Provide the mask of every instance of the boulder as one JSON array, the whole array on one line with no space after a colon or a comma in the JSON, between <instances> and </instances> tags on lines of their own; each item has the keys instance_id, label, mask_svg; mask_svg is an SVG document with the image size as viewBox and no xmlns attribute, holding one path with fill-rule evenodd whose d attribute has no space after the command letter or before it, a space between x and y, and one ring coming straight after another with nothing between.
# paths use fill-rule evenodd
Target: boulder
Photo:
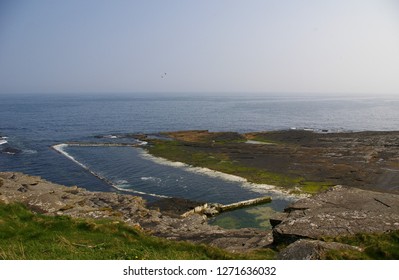
<instances>
[{"instance_id":1,"label":"boulder","mask_svg":"<svg viewBox=\"0 0 399 280\"><path fill-rule=\"evenodd\" d=\"M18 149L10 147L6 147L2 149L1 152L1 153L6 154L8 154L13 155L21 153L22 151Z\"/></svg>"}]
</instances>

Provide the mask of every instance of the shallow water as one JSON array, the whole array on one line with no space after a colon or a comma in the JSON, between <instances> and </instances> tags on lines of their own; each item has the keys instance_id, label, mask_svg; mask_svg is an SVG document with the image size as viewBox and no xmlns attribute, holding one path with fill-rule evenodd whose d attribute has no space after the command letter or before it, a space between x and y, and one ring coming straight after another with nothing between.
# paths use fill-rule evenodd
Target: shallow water
<instances>
[{"instance_id":1,"label":"shallow water","mask_svg":"<svg viewBox=\"0 0 399 280\"><path fill-rule=\"evenodd\" d=\"M116 189L146 196L150 200L166 197L177 197L202 202L213 202L227 204L264 196L273 196L273 201L266 205L271 211L282 211L295 197L286 197L283 193L271 190L263 185L250 184L241 178L203 168L194 168L184 164L172 162L150 156L140 148L124 147L89 147L63 146L62 152L77 164L113 185ZM238 227L247 226L264 228L268 218L264 215L256 220L254 215L249 214L246 209L223 214L220 218L234 220L233 225L221 224L228 227ZM219 224L219 216L211 221ZM244 220L244 216L253 218Z\"/></svg>"}]
</instances>

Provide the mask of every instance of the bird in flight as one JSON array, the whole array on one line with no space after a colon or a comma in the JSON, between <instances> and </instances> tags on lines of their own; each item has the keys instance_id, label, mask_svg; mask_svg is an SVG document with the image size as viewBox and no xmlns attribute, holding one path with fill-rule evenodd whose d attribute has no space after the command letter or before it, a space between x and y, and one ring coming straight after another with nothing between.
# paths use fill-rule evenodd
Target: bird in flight
<instances>
[{"instance_id":1,"label":"bird in flight","mask_svg":"<svg viewBox=\"0 0 399 280\"><path fill-rule=\"evenodd\" d=\"M161 78L165 78L167 74L166 72L162 74L161 77Z\"/></svg>"}]
</instances>

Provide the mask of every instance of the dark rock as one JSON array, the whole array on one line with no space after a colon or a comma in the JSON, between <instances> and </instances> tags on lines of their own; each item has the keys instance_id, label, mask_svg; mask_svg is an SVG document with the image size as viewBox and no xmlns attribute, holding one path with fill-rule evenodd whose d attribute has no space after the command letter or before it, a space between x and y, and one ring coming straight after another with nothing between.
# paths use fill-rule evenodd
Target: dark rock
<instances>
[{"instance_id":1,"label":"dark rock","mask_svg":"<svg viewBox=\"0 0 399 280\"><path fill-rule=\"evenodd\" d=\"M286 217L287 219L288 214L286 213L282 213L278 212L274 214L270 219L270 223L273 228L280 224Z\"/></svg>"},{"instance_id":2,"label":"dark rock","mask_svg":"<svg viewBox=\"0 0 399 280\"><path fill-rule=\"evenodd\" d=\"M1 150L1 152L5 154L8 154L13 155L21 153L22 151L18 149L10 147L7 147Z\"/></svg>"}]
</instances>

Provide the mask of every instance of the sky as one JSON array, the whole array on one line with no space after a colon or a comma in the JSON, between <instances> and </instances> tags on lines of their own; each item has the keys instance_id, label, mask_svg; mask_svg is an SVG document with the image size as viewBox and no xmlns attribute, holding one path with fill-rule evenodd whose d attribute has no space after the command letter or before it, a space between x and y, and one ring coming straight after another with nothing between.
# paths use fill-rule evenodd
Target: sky
<instances>
[{"instance_id":1,"label":"sky","mask_svg":"<svg viewBox=\"0 0 399 280\"><path fill-rule=\"evenodd\" d=\"M82 0L0 0L0 93L86 93L125 92L177 92L272 93L284 93L297 92L320 93L399 94L399 0L348 0L344 1L294 0L136 0L124 1Z\"/></svg>"}]
</instances>

